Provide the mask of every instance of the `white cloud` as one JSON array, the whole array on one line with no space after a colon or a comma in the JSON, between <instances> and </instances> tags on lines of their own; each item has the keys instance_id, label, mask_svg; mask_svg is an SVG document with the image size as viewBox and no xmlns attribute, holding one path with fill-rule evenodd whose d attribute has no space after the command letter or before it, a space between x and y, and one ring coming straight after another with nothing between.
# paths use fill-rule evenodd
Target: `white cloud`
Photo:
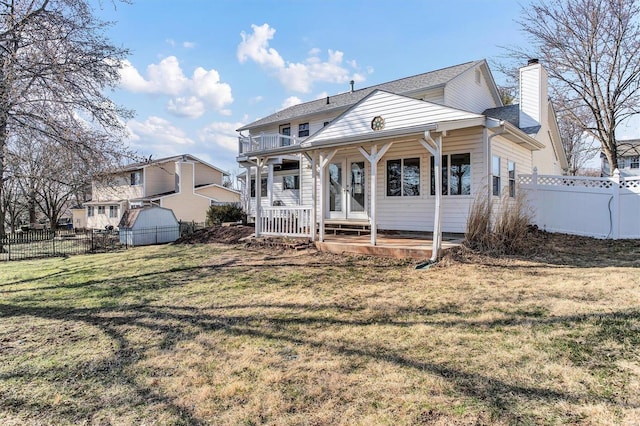
<instances>
[{"instance_id":1,"label":"white cloud","mask_svg":"<svg viewBox=\"0 0 640 426\"><path fill-rule=\"evenodd\" d=\"M242 127L243 123L235 122L237 123L223 122L213 122L199 132L199 137L200 141L231 152L237 155L238 149L238 135L235 129Z\"/></svg>"},{"instance_id":2,"label":"white cloud","mask_svg":"<svg viewBox=\"0 0 640 426\"><path fill-rule=\"evenodd\" d=\"M205 105L201 100L194 96L188 97L180 97L173 99L171 99L167 105L167 110L175 115L194 119L203 115L205 111Z\"/></svg>"},{"instance_id":3,"label":"white cloud","mask_svg":"<svg viewBox=\"0 0 640 426\"><path fill-rule=\"evenodd\" d=\"M125 61L121 70L121 87L135 93L142 93L168 95L174 97L167 103L167 110L175 115L192 118L197 118L203 115L208 107L225 115L229 110L224 108L233 102L232 92L229 84L221 82L219 73L215 69L207 70L201 67L195 69L191 78L186 77L177 58L173 55L163 59L157 64L150 64L147 68L147 78L143 77L130 62Z\"/></svg>"},{"instance_id":4,"label":"white cloud","mask_svg":"<svg viewBox=\"0 0 640 426\"><path fill-rule=\"evenodd\" d=\"M156 155L156 151L161 151L162 154L166 154L168 150L180 148L175 153L180 152L184 152L184 147L193 145L194 141L187 136L184 131L174 126L168 121L159 117L151 116L142 122L133 119L127 123L127 128L130 134L130 139L134 148L139 149L145 152L150 152ZM173 156L173 153L168 154Z\"/></svg>"},{"instance_id":5,"label":"white cloud","mask_svg":"<svg viewBox=\"0 0 640 426\"><path fill-rule=\"evenodd\" d=\"M321 99L325 98L330 95L325 91L322 92L316 95L315 99Z\"/></svg>"},{"instance_id":6,"label":"white cloud","mask_svg":"<svg viewBox=\"0 0 640 426\"><path fill-rule=\"evenodd\" d=\"M303 62L293 62L285 61L275 48L269 47L269 43L274 37L276 30L265 23L261 26L252 25L253 34L241 32L242 42L238 45L237 54L238 60L243 63L250 59L264 68L274 73L283 86L292 91L309 94L315 82L346 83L352 80L360 83L366 79L362 74L353 71L358 69L356 60L346 61L346 68L343 64L344 60L344 52L329 49L327 53L327 59L323 60L320 56L321 51L317 48L312 48Z\"/></svg>"},{"instance_id":7,"label":"white cloud","mask_svg":"<svg viewBox=\"0 0 640 426\"><path fill-rule=\"evenodd\" d=\"M295 96L291 96L291 97L286 98L281 107L281 109L284 109L302 103L301 99Z\"/></svg>"},{"instance_id":8,"label":"white cloud","mask_svg":"<svg viewBox=\"0 0 640 426\"><path fill-rule=\"evenodd\" d=\"M184 48L191 49L196 47L196 42L186 41L182 43L182 45Z\"/></svg>"},{"instance_id":9,"label":"white cloud","mask_svg":"<svg viewBox=\"0 0 640 426\"><path fill-rule=\"evenodd\" d=\"M276 50L268 47L269 40L273 39L276 30L265 23L262 26L252 25L253 33L248 35L243 30L241 33L242 41L238 47L237 54L238 60L243 64L247 59L251 59L255 62L261 65L276 68L280 68L284 67L284 60Z\"/></svg>"},{"instance_id":10,"label":"white cloud","mask_svg":"<svg viewBox=\"0 0 640 426\"><path fill-rule=\"evenodd\" d=\"M264 99L263 96L261 96L259 95L249 99L249 104L251 105L256 104L260 102Z\"/></svg>"}]
</instances>

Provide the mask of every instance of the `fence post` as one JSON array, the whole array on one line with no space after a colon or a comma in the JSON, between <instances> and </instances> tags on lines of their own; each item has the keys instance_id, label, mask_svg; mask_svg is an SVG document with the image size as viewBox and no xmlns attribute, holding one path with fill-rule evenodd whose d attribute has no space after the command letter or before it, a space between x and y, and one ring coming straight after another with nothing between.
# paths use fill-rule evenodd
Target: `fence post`
<instances>
[{"instance_id":1,"label":"fence post","mask_svg":"<svg viewBox=\"0 0 640 426\"><path fill-rule=\"evenodd\" d=\"M55 231L53 231L52 238L52 255L54 256L56 255L55 248Z\"/></svg>"},{"instance_id":2,"label":"fence post","mask_svg":"<svg viewBox=\"0 0 640 426\"><path fill-rule=\"evenodd\" d=\"M610 215L611 213L611 238L616 239L620 239L620 171L616 168L611 179L613 183L612 188L612 197Z\"/></svg>"}]
</instances>

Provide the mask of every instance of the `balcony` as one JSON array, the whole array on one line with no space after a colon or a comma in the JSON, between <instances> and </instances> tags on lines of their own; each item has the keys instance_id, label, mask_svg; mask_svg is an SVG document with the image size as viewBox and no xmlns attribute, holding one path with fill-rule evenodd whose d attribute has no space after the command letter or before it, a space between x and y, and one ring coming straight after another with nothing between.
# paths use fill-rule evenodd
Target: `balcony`
<instances>
[{"instance_id":1,"label":"balcony","mask_svg":"<svg viewBox=\"0 0 640 426\"><path fill-rule=\"evenodd\" d=\"M239 155L244 155L255 152L260 152L298 145L306 138L284 135L276 133L262 133L253 136L239 137Z\"/></svg>"}]
</instances>

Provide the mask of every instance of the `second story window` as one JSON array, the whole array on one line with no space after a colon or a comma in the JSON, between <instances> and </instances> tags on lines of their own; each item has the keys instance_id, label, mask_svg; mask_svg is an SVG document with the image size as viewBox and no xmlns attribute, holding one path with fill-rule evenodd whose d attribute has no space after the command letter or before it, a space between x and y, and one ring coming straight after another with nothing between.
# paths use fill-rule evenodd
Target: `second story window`
<instances>
[{"instance_id":1,"label":"second story window","mask_svg":"<svg viewBox=\"0 0 640 426\"><path fill-rule=\"evenodd\" d=\"M303 124L299 124L298 137L305 137L309 136L309 123L301 123Z\"/></svg>"},{"instance_id":2,"label":"second story window","mask_svg":"<svg viewBox=\"0 0 640 426\"><path fill-rule=\"evenodd\" d=\"M130 174L130 185L134 186L135 185L141 185L142 183L142 171L135 171Z\"/></svg>"},{"instance_id":3,"label":"second story window","mask_svg":"<svg viewBox=\"0 0 640 426\"><path fill-rule=\"evenodd\" d=\"M94 207L92 206L88 206L87 209L87 216L89 217L93 217L94 215Z\"/></svg>"},{"instance_id":4,"label":"second story window","mask_svg":"<svg viewBox=\"0 0 640 426\"><path fill-rule=\"evenodd\" d=\"M111 205L109 208L109 217L112 218L117 218L118 212L118 206Z\"/></svg>"}]
</instances>

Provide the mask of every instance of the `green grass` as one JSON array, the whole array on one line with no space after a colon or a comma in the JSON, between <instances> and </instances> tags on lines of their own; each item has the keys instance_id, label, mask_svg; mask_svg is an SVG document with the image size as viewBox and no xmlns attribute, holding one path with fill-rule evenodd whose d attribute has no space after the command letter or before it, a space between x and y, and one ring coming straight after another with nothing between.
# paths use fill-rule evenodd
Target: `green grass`
<instances>
[{"instance_id":1,"label":"green grass","mask_svg":"<svg viewBox=\"0 0 640 426\"><path fill-rule=\"evenodd\" d=\"M631 424L640 417L640 274L634 261L607 267L486 258L482 263L451 262L425 271L415 271L412 264L396 261L305 253L249 250L241 246L207 245L183 246L169 245L131 249L123 252L0 264L0 420L2 424L167 424L274 425L549 424Z\"/></svg>"}]
</instances>

